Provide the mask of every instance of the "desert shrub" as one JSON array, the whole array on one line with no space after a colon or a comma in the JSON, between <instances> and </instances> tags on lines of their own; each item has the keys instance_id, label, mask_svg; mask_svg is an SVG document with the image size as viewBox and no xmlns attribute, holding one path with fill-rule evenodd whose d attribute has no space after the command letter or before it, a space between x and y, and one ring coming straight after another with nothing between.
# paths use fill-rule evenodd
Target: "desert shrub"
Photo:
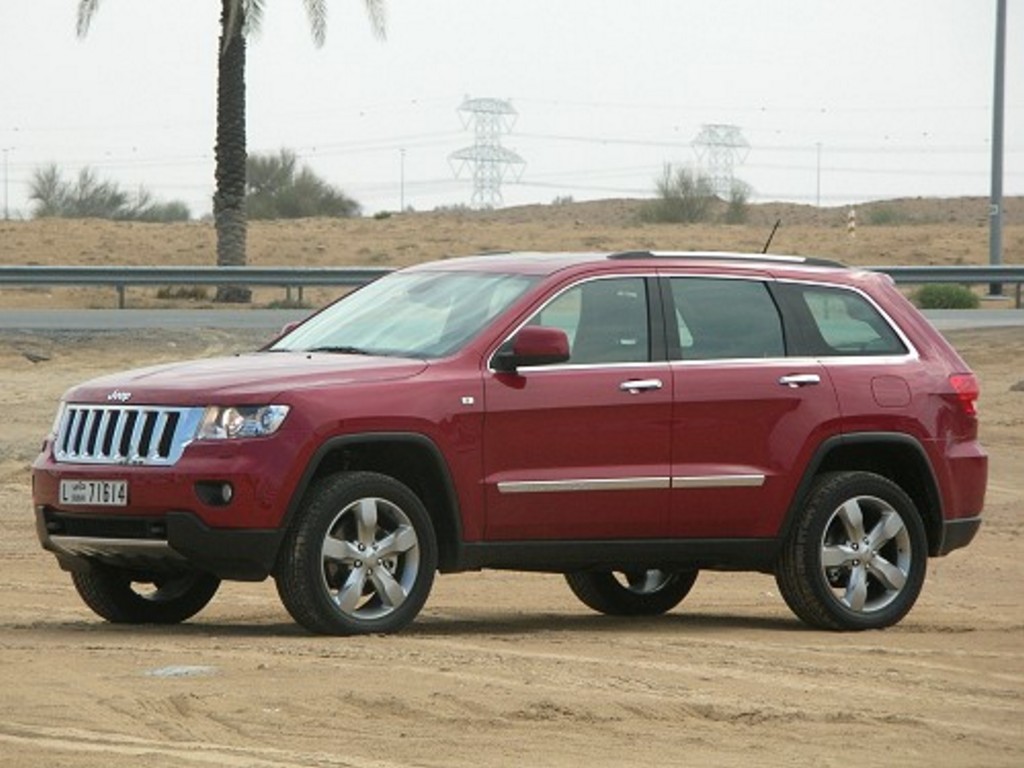
<instances>
[{"instance_id":1,"label":"desert shrub","mask_svg":"<svg viewBox=\"0 0 1024 768\"><path fill-rule=\"evenodd\" d=\"M293 151L282 148L277 154L253 154L247 158L247 194L246 203L248 217L252 219L285 219L315 217L350 217L359 215L361 208L357 202L319 177L309 166L298 167L297 157Z\"/></svg>"},{"instance_id":2,"label":"desert shrub","mask_svg":"<svg viewBox=\"0 0 1024 768\"><path fill-rule=\"evenodd\" d=\"M707 220L716 199L713 184L708 177L696 174L688 168L681 168L673 172L671 164L665 164L662 175L656 181L656 198L645 204L641 211L641 220L657 223L695 223Z\"/></svg>"},{"instance_id":3,"label":"desert shrub","mask_svg":"<svg viewBox=\"0 0 1024 768\"><path fill-rule=\"evenodd\" d=\"M748 204L751 188L749 184L739 180L734 180L730 189L730 195L728 203L724 216L725 222L729 224L741 224L746 222L748 217Z\"/></svg>"},{"instance_id":4,"label":"desert shrub","mask_svg":"<svg viewBox=\"0 0 1024 768\"><path fill-rule=\"evenodd\" d=\"M930 284L921 287L914 293L913 298L916 304L923 309L976 309L980 303L978 296L967 287L959 284Z\"/></svg>"},{"instance_id":5,"label":"desert shrub","mask_svg":"<svg viewBox=\"0 0 1024 768\"><path fill-rule=\"evenodd\" d=\"M282 309L286 310L297 309L308 309L312 308L312 304L303 299L291 298L273 300L267 303L266 308L271 309Z\"/></svg>"},{"instance_id":6,"label":"desert shrub","mask_svg":"<svg viewBox=\"0 0 1024 768\"><path fill-rule=\"evenodd\" d=\"M96 218L139 221L174 221L187 220L191 217L187 205L179 201L166 203L156 202L146 187L140 187L134 197L114 182L100 179L89 167L81 169L75 181L67 181L54 163L34 171L30 186L29 198L34 201L33 216L37 218L53 217L70 218Z\"/></svg>"},{"instance_id":7,"label":"desert shrub","mask_svg":"<svg viewBox=\"0 0 1024 768\"><path fill-rule=\"evenodd\" d=\"M893 206L883 204L880 204L869 207L866 213L866 220L868 224L876 226L894 226L909 223L908 216Z\"/></svg>"},{"instance_id":8,"label":"desert shrub","mask_svg":"<svg viewBox=\"0 0 1024 768\"><path fill-rule=\"evenodd\" d=\"M168 202L154 202L139 211L133 219L144 222L162 222L189 221L191 217L191 211L183 201L170 201Z\"/></svg>"},{"instance_id":9,"label":"desert shrub","mask_svg":"<svg viewBox=\"0 0 1024 768\"><path fill-rule=\"evenodd\" d=\"M209 299L209 293L207 289L201 286L163 286L158 289L156 295L158 299L171 300L205 301Z\"/></svg>"}]
</instances>

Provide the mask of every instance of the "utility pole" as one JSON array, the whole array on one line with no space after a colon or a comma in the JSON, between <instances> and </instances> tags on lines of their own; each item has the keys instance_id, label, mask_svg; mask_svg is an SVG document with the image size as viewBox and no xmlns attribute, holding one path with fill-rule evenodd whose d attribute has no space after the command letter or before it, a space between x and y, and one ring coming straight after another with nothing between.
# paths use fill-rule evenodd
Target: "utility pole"
<instances>
[{"instance_id":1,"label":"utility pole","mask_svg":"<svg viewBox=\"0 0 1024 768\"><path fill-rule=\"evenodd\" d=\"M821 207L821 165L822 143L817 141L816 146L817 163L816 164L816 207Z\"/></svg>"},{"instance_id":2,"label":"utility pole","mask_svg":"<svg viewBox=\"0 0 1024 768\"><path fill-rule=\"evenodd\" d=\"M9 176L8 171L9 168L8 163L9 148L3 148L3 169L4 191L4 221L9 220L8 189L8 180Z\"/></svg>"},{"instance_id":3,"label":"utility pole","mask_svg":"<svg viewBox=\"0 0 1024 768\"><path fill-rule=\"evenodd\" d=\"M400 152L400 206L399 211L400 213L405 211L405 198L404 194L405 176L405 171L404 173L406 149L401 147Z\"/></svg>"},{"instance_id":4,"label":"utility pole","mask_svg":"<svg viewBox=\"0 0 1024 768\"><path fill-rule=\"evenodd\" d=\"M997 0L993 113L992 142L990 217L990 265L997 266L1002 264L1003 144L1005 71L1006 0ZM994 297L1002 297L1002 283L991 283L989 287L989 296Z\"/></svg>"}]
</instances>

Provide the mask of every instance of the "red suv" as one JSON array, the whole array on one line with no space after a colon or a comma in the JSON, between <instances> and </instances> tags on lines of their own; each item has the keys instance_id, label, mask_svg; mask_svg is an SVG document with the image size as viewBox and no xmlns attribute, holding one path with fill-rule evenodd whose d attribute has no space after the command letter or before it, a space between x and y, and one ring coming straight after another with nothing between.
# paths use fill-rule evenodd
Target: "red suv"
<instances>
[{"instance_id":1,"label":"red suv","mask_svg":"<svg viewBox=\"0 0 1024 768\"><path fill-rule=\"evenodd\" d=\"M884 276L814 259L740 254L627 252L610 254L510 253L441 261L393 273L331 304L256 353L118 373L68 390L32 475L39 537L70 575L85 604L111 622L179 622L204 608L223 579L260 580L274 576L282 602L296 621L314 632L341 634L395 631L412 621L427 599L435 573L491 568L559 572L584 604L609 615L659 614L676 606L691 589L700 569L774 572L784 599L799 618L815 627L851 630L891 626L909 611L922 589L928 559L969 544L980 524L988 460L977 439L977 380L959 356Z\"/></svg>"}]
</instances>

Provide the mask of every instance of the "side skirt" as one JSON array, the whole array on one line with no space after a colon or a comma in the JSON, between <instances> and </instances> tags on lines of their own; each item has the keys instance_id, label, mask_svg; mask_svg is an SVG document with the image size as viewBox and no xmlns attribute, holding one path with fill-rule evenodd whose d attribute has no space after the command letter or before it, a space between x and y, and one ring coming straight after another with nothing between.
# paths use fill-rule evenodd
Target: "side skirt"
<instances>
[{"instance_id":1,"label":"side skirt","mask_svg":"<svg viewBox=\"0 0 1024 768\"><path fill-rule=\"evenodd\" d=\"M782 541L772 538L754 539L607 540L597 541L548 541L465 543L456 571L495 569L560 573L584 570L611 570L650 569L679 570L695 569L728 571L732 570L773 572Z\"/></svg>"}]
</instances>

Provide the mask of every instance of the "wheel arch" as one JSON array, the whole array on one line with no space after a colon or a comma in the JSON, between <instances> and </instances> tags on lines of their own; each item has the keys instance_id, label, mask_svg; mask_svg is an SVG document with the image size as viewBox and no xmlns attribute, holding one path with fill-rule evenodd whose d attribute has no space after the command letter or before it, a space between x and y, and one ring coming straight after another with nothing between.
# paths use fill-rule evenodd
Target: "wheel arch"
<instances>
[{"instance_id":1,"label":"wheel arch","mask_svg":"<svg viewBox=\"0 0 1024 768\"><path fill-rule=\"evenodd\" d=\"M914 437L903 433L869 432L834 436L823 442L812 457L790 505L780 535L780 540L785 540L795 525L815 478L824 472L845 471L867 471L883 476L900 486L911 498L921 516L927 537L929 554L933 556L937 554L941 545L943 533L943 508L938 483L925 449Z\"/></svg>"},{"instance_id":2,"label":"wheel arch","mask_svg":"<svg viewBox=\"0 0 1024 768\"><path fill-rule=\"evenodd\" d=\"M294 492L288 506L282 530L287 530L292 523L309 489L325 476L344 471L370 471L390 476L408 486L423 502L434 526L439 550L439 571L452 571L461 559L462 526L458 501L449 467L440 450L429 437L416 433L367 433L333 437L325 441L313 455Z\"/></svg>"}]
</instances>

